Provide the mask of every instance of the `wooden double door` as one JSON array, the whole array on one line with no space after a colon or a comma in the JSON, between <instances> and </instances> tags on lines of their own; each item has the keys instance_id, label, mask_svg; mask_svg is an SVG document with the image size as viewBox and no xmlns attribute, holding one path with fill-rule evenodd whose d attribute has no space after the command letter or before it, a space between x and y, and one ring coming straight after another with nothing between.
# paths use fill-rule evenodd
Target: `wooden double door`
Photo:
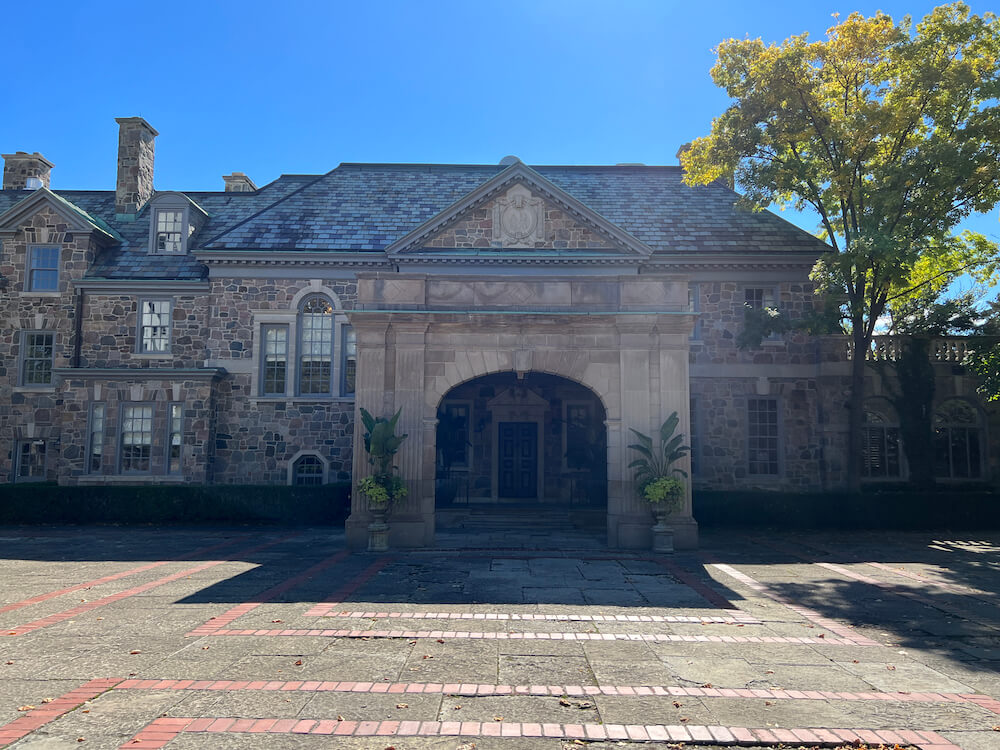
<instances>
[{"instance_id":1,"label":"wooden double door","mask_svg":"<svg viewBox=\"0 0 1000 750\"><path fill-rule=\"evenodd\" d=\"M498 427L498 494L500 498L525 499L538 499L539 461L538 426L537 422L499 422Z\"/></svg>"}]
</instances>

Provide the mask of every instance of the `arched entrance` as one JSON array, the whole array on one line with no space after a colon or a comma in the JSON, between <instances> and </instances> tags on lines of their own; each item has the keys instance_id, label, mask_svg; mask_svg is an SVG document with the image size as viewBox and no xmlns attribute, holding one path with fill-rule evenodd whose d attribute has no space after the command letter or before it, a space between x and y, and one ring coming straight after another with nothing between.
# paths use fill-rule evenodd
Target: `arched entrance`
<instances>
[{"instance_id":1,"label":"arched entrance","mask_svg":"<svg viewBox=\"0 0 1000 750\"><path fill-rule=\"evenodd\" d=\"M462 510L511 514L512 519L539 510L570 512L576 522L591 520L603 527L607 513L608 475L606 412L601 399L588 388L568 378L535 371L516 373L511 370L472 378L450 389L441 399L437 409L435 481L435 508L438 512Z\"/></svg>"}]
</instances>

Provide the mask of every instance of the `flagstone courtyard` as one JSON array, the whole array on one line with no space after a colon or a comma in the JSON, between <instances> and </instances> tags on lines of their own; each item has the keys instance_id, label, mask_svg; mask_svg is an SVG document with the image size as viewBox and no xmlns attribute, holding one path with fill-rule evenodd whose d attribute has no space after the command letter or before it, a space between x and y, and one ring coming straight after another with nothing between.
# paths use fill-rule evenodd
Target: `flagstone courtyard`
<instances>
[{"instance_id":1,"label":"flagstone courtyard","mask_svg":"<svg viewBox=\"0 0 1000 750\"><path fill-rule=\"evenodd\" d=\"M704 533L700 551L660 555L609 550L589 533L465 528L439 534L437 549L376 554L349 554L342 531L316 529L214 528L0 527L0 747L36 750L72 748L316 748L460 750L704 746L891 746L985 750L1000 747L1000 536L986 533Z\"/></svg>"}]
</instances>

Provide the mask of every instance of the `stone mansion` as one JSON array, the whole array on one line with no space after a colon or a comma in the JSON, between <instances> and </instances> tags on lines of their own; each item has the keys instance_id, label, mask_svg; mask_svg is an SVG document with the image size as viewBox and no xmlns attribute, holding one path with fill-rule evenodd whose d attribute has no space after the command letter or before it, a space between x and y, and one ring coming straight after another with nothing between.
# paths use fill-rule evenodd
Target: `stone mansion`
<instances>
[{"instance_id":1,"label":"stone mansion","mask_svg":"<svg viewBox=\"0 0 1000 750\"><path fill-rule=\"evenodd\" d=\"M436 513L446 507L576 508L605 516L611 547L648 545L650 514L631 483L630 428L650 434L674 411L693 451L683 463L696 489L831 490L845 484L848 364L844 338L785 334L746 352L735 345L746 306L776 306L795 318L814 304L808 272L829 246L770 212L745 212L728 186L686 187L679 166L529 166L510 156L496 165L344 164L322 175L284 175L260 188L239 171L224 177L224 192L154 191L154 129L141 117L121 118L115 190L52 190L49 163L40 153L6 153L0 207L0 473L11 482L56 481L62 484L164 483L317 484L360 478L368 469L355 412L401 413L400 430L409 434L396 461L411 492L392 514L393 544L433 545ZM937 475L948 481L995 482L1000 473L998 440L952 345L935 348L940 374L935 407ZM897 416L873 376L866 402L865 480L884 482L906 480ZM369 517L357 491L347 528L350 544L363 547ZM689 492L684 513L675 522L676 545L694 547L698 535Z\"/></svg>"}]
</instances>

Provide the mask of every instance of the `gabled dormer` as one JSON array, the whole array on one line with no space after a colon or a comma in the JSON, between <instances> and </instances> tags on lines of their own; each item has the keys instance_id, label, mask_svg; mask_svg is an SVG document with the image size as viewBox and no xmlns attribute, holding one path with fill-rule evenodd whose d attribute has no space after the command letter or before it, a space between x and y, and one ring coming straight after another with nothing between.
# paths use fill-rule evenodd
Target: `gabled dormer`
<instances>
[{"instance_id":1,"label":"gabled dormer","mask_svg":"<svg viewBox=\"0 0 1000 750\"><path fill-rule=\"evenodd\" d=\"M149 234L148 253L155 255L186 255L189 251L190 238L204 223L208 216L207 212L184 194L176 192L163 192L155 195L147 204L149 215Z\"/></svg>"}]
</instances>

